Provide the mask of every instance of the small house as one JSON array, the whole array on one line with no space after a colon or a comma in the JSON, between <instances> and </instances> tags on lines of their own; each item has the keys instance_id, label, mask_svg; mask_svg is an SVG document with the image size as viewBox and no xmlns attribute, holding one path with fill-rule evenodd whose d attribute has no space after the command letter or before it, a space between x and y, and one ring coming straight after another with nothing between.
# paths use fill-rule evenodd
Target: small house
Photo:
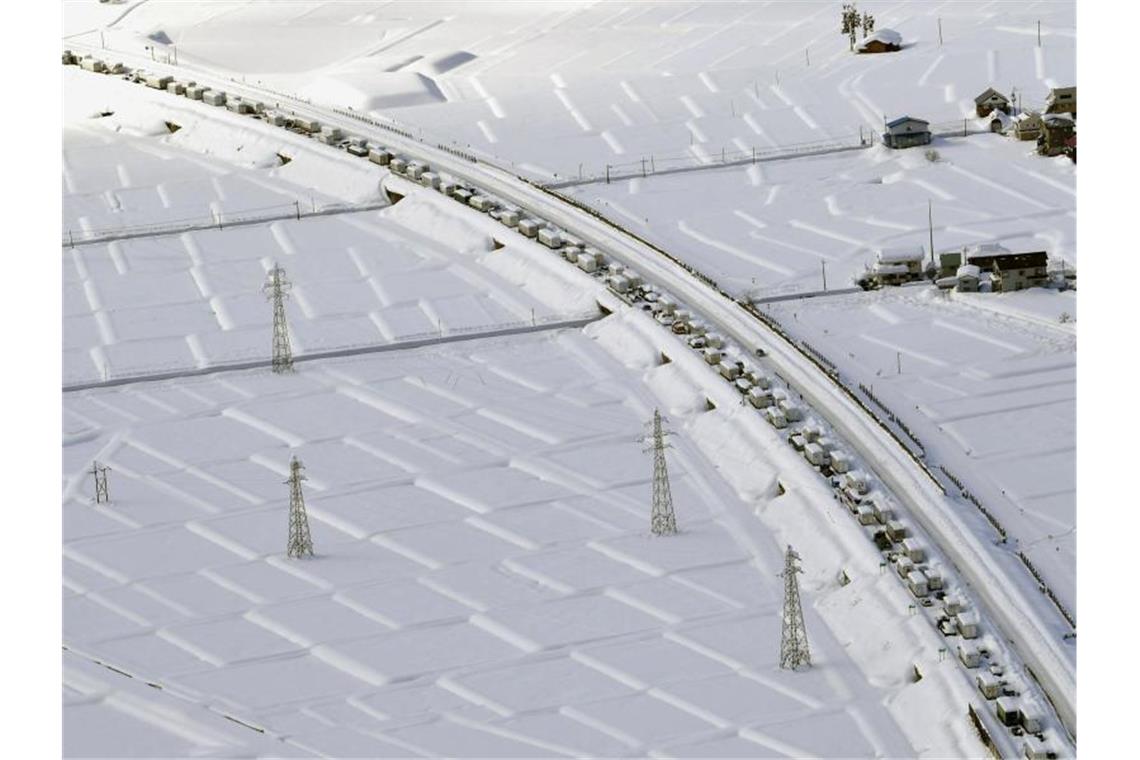
<instances>
[{"instance_id":1,"label":"small house","mask_svg":"<svg viewBox=\"0 0 1140 760\"><path fill-rule=\"evenodd\" d=\"M882 135L883 144L888 148L899 149L928 144L932 141L932 135L929 129L929 122L904 115L886 123L886 130Z\"/></svg>"},{"instance_id":2,"label":"small house","mask_svg":"<svg viewBox=\"0 0 1140 760\"><path fill-rule=\"evenodd\" d=\"M968 264L959 267L956 274L957 283L956 287L959 292L978 292L981 275L981 269L976 265Z\"/></svg>"},{"instance_id":3,"label":"small house","mask_svg":"<svg viewBox=\"0 0 1140 760\"><path fill-rule=\"evenodd\" d=\"M920 570L914 570L907 575L907 585L912 594L917 598L921 598L929 595L929 589L926 575Z\"/></svg>"},{"instance_id":4,"label":"small house","mask_svg":"<svg viewBox=\"0 0 1140 760\"><path fill-rule=\"evenodd\" d=\"M910 246L897 248L883 249L878 250L876 264L872 272L873 277L879 285L899 285L906 282L916 281L922 278L922 270L925 253L921 246Z\"/></svg>"},{"instance_id":5,"label":"small house","mask_svg":"<svg viewBox=\"0 0 1140 760\"><path fill-rule=\"evenodd\" d=\"M952 277L956 276L958 268L963 264L963 251L947 251L938 253L938 273L939 277Z\"/></svg>"},{"instance_id":6,"label":"small house","mask_svg":"<svg viewBox=\"0 0 1140 760\"><path fill-rule=\"evenodd\" d=\"M995 713L999 722L1003 725L1010 727L1020 725L1021 721L1021 712L1018 703L1013 699L1006 697L1002 697L997 699L995 706Z\"/></svg>"},{"instance_id":7,"label":"small house","mask_svg":"<svg viewBox=\"0 0 1140 760\"><path fill-rule=\"evenodd\" d=\"M1045 112L1048 114L1059 114L1064 113L1071 114L1074 119L1077 113L1076 85L1068 87L1052 88L1046 99L1046 107Z\"/></svg>"},{"instance_id":8,"label":"small house","mask_svg":"<svg viewBox=\"0 0 1140 760\"><path fill-rule=\"evenodd\" d=\"M1043 130L1037 141L1039 155L1054 156L1065 154L1069 138L1075 135L1075 122L1066 115L1058 114L1047 114L1042 117Z\"/></svg>"},{"instance_id":9,"label":"small house","mask_svg":"<svg viewBox=\"0 0 1140 760\"><path fill-rule=\"evenodd\" d=\"M981 656L979 650L975 645L965 642L957 646L959 658L965 667L972 669L979 667L981 663Z\"/></svg>"},{"instance_id":10,"label":"small house","mask_svg":"<svg viewBox=\"0 0 1140 760\"><path fill-rule=\"evenodd\" d=\"M1035 112L1027 112L1019 115L1014 122L1013 129L1015 137L1019 140L1037 140L1042 133L1043 127L1042 119L1040 114Z\"/></svg>"},{"instance_id":11,"label":"small house","mask_svg":"<svg viewBox=\"0 0 1140 760\"><path fill-rule=\"evenodd\" d=\"M967 250L967 260L969 264L977 266L982 273L990 273L995 281L995 290L1009 292L1034 287L1044 286L1047 281L1048 253L1043 251L1015 253L994 244L978 246Z\"/></svg>"},{"instance_id":12,"label":"small house","mask_svg":"<svg viewBox=\"0 0 1140 760\"><path fill-rule=\"evenodd\" d=\"M873 33L860 42L855 49L858 54L872 54L899 51L902 47L902 37L896 30L884 28Z\"/></svg>"},{"instance_id":13,"label":"small house","mask_svg":"<svg viewBox=\"0 0 1140 760\"><path fill-rule=\"evenodd\" d=\"M976 107L976 114L979 118L988 116L995 110L1008 114L1010 110L1010 100L1005 96L991 87L989 87L974 99Z\"/></svg>"},{"instance_id":14,"label":"small house","mask_svg":"<svg viewBox=\"0 0 1140 760\"><path fill-rule=\"evenodd\" d=\"M960 635L964 638L968 639L977 638L979 631L979 619L977 613L972 611L967 610L958 612L955 618L956 626Z\"/></svg>"},{"instance_id":15,"label":"small house","mask_svg":"<svg viewBox=\"0 0 1140 760\"><path fill-rule=\"evenodd\" d=\"M976 675L975 680L979 690L987 700L996 699L1001 693L1002 682L999 678L987 671L982 671Z\"/></svg>"}]
</instances>

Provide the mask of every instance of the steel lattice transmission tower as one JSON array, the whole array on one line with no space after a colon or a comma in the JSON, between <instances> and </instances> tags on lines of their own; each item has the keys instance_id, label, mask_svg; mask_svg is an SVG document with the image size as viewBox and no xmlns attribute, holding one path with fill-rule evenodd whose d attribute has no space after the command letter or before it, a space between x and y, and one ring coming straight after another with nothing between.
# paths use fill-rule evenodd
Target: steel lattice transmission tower
<instances>
[{"instance_id":1,"label":"steel lattice transmission tower","mask_svg":"<svg viewBox=\"0 0 1140 760\"><path fill-rule=\"evenodd\" d=\"M268 272L268 278L263 290L273 305L273 350L272 371L279 374L293 372L293 360L284 306L284 301L292 284L285 278L285 270L275 263L273 268Z\"/></svg>"},{"instance_id":2,"label":"steel lattice transmission tower","mask_svg":"<svg viewBox=\"0 0 1140 760\"><path fill-rule=\"evenodd\" d=\"M786 552L784 570L781 574L785 582L782 631L780 651L780 667L786 669L795 669L811 665L810 653L803 616L798 584L797 574L803 573L798 564L800 557L789 544Z\"/></svg>"},{"instance_id":3,"label":"steel lattice transmission tower","mask_svg":"<svg viewBox=\"0 0 1140 760\"><path fill-rule=\"evenodd\" d=\"M285 481L290 487L289 524L289 535L287 551L287 555L292 558L300 558L314 555L301 484L306 478L301 472L303 468L301 462L294 456L290 462L291 476Z\"/></svg>"},{"instance_id":4,"label":"steel lattice transmission tower","mask_svg":"<svg viewBox=\"0 0 1140 760\"><path fill-rule=\"evenodd\" d=\"M652 494L651 531L655 536L672 535L677 533L677 529L665 456L665 448L672 448L665 440L665 436L671 433L662 426L663 418L655 408L651 434L642 438L652 443L644 449L647 452L652 451L654 456L654 468Z\"/></svg>"},{"instance_id":5,"label":"steel lattice transmission tower","mask_svg":"<svg viewBox=\"0 0 1140 760\"><path fill-rule=\"evenodd\" d=\"M93 464L91 473L93 474L95 483L95 498L96 504L110 503L107 474L111 468L99 464L96 460Z\"/></svg>"}]
</instances>

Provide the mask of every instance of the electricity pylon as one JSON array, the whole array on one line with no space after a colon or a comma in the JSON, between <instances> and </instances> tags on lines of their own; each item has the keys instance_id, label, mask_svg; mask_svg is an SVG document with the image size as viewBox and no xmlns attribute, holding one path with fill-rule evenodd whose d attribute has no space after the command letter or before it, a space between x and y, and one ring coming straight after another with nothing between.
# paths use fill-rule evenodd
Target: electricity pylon
<instances>
[{"instance_id":1,"label":"electricity pylon","mask_svg":"<svg viewBox=\"0 0 1140 760\"><path fill-rule=\"evenodd\" d=\"M91 473L93 474L95 483L95 500L97 504L106 503L110 502L108 487L107 473L111 470L108 466L100 465L96 460L93 464Z\"/></svg>"},{"instance_id":2,"label":"electricity pylon","mask_svg":"<svg viewBox=\"0 0 1140 760\"><path fill-rule=\"evenodd\" d=\"M785 582L782 631L780 651L780 668L796 670L802 666L811 666L810 653L803 616L798 584L796 575L803 572L798 565L799 556L789 544L786 554L784 570L781 574Z\"/></svg>"},{"instance_id":3,"label":"electricity pylon","mask_svg":"<svg viewBox=\"0 0 1140 760\"><path fill-rule=\"evenodd\" d=\"M673 506L664 449L672 447L664 439L671 432L662 428L663 419L657 409L655 409L651 433L641 439L652 443L643 450L654 454L654 469L652 489L651 531L656 536L677 534L676 520Z\"/></svg>"},{"instance_id":4,"label":"electricity pylon","mask_svg":"<svg viewBox=\"0 0 1140 760\"><path fill-rule=\"evenodd\" d=\"M285 270L275 263L273 268L268 272L268 279L262 290L273 305L273 349L272 368L274 373L282 374L293 371L293 362L289 335L284 306L284 301L292 284L285 278Z\"/></svg>"},{"instance_id":5,"label":"electricity pylon","mask_svg":"<svg viewBox=\"0 0 1140 760\"><path fill-rule=\"evenodd\" d=\"M287 551L287 555L292 558L300 558L314 555L301 484L307 478L301 473L302 463L295 456L290 460L291 476L285 481L290 487L289 524L289 535Z\"/></svg>"}]
</instances>

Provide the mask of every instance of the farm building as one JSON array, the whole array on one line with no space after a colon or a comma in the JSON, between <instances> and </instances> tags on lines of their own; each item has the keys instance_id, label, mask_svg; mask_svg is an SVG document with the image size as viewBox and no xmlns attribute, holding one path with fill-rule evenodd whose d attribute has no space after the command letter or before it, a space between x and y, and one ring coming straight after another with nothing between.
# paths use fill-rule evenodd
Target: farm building
<instances>
[{"instance_id":1,"label":"farm building","mask_svg":"<svg viewBox=\"0 0 1140 760\"><path fill-rule=\"evenodd\" d=\"M1044 251L1015 253L996 245L990 244L967 249L967 263L978 267L981 272L992 274L994 282L994 290L1009 292L1046 285L1047 279L1048 254Z\"/></svg>"},{"instance_id":2,"label":"farm building","mask_svg":"<svg viewBox=\"0 0 1140 760\"><path fill-rule=\"evenodd\" d=\"M902 37L896 30L884 28L874 32L856 46L856 53L879 53L899 51L902 47Z\"/></svg>"},{"instance_id":3,"label":"farm building","mask_svg":"<svg viewBox=\"0 0 1140 760\"><path fill-rule=\"evenodd\" d=\"M1010 100L990 86L983 92L974 99L976 107L976 113L978 117L984 117L989 115L996 110L1008 114L1010 110Z\"/></svg>"},{"instance_id":4,"label":"farm building","mask_svg":"<svg viewBox=\"0 0 1140 760\"><path fill-rule=\"evenodd\" d=\"M952 277L956 276L958 269L963 263L963 251L946 251L938 253L938 277Z\"/></svg>"},{"instance_id":5,"label":"farm building","mask_svg":"<svg viewBox=\"0 0 1140 760\"><path fill-rule=\"evenodd\" d=\"M1069 138L1075 135L1075 122L1066 115L1056 114L1047 114L1042 117L1043 130L1037 141L1039 155L1054 156L1065 154Z\"/></svg>"},{"instance_id":6,"label":"farm building","mask_svg":"<svg viewBox=\"0 0 1140 760\"><path fill-rule=\"evenodd\" d=\"M1020 140L1037 140L1042 133L1043 127L1041 114L1034 112L1020 114L1016 119L1013 126L1015 137Z\"/></svg>"},{"instance_id":7,"label":"farm building","mask_svg":"<svg viewBox=\"0 0 1140 760\"><path fill-rule=\"evenodd\" d=\"M887 147L897 149L929 144L932 140L932 136L929 130L929 122L908 116L902 116L886 123L886 130L882 135L883 142Z\"/></svg>"},{"instance_id":8,"label":"farm building","mask_svg":"<svg viewBox=\"0 0 1140 760\"><path fill-rule=\"evenodd\" d=\"M1076 118L1077 110L1077 105L1076 86L1053 88L1050 92L1046 99L1046 107L1045 112L1049 114L1057 114L1064 113L1071 114L1073 118Z\"/></svg>"},{"instance_id":9,"label":"farm building","mask_svg":"<svg viewBox=\"0 0 1140 760\"><path fill-rule=\"evenodd\" d=\"M924 249L920 246L908 246L898 248L882 249L878 251L876 263L872 272L874 280L880 285L896 285L921 279L923 262L925 255Z\"/></svg>"},{"instance_id":10,"label":"farm building","mask_svg":"<svg viewBox=\"0 0 1140 760\"><path fill-rule=\"evenodd\" d=\"M959 267L957 271L957 290L960 292L978 292L980 283L981 271L979 267L971 264L967 264Z\"/></svg>"}]
</instances>

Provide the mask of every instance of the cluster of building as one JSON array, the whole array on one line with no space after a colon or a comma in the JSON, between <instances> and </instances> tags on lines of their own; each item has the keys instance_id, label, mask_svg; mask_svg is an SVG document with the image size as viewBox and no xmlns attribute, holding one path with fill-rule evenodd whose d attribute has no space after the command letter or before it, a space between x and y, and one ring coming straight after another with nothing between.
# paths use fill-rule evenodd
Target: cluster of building
<instances>
[{"instance_id":1,"label":"cluster of building","mask_svg":"<svg viewBox=\"0 0 1140 760\"><path fill-rule=\"evenodd\" d=\"M979 118L991 117L990 127L992 131L1011 135L1019 140L1036 141L1038 154L1049 156L1065 155L1076 162L1076 130L1077 92L1075 86L1052 88L1046 99L1044 111L1027 111L1016 114L1012 100L990 87L975 98L976 113Z\"/></svg>"},{"instance_id":2,"label":"cluster of building","mask_svg":"<svg viewBox=\"0 0 1140 760\"><path fill-rule=\"evenodd\" d=\"M1017 113L1011 98L990 87L975 98L975 113L980 118L991 117L990 131L1011 135L1019 140L1036 140L1038 153L1045 156L1065 155L1076 162L1076 86L1052 88L1047 98L1043 112L1031 111ZM885 130L881 136L883 144L890 148L900 149L929 144L933 140L929 121L905 115L885 123Z\"/></svg>"},{"instance_id":3,"label":"cluster of building","mask_svg":"<svg viewBox=\"0 0 1140 760\"><path fill-rule=\"evenodd\" d=\"M963 247L961 250L940 252L937 256L937 262L920 246L880 249L876 263L859 282L864 288L871 289L886 286L895 286L932 279L939 288L957 290L961 292L1008 292L1049 285L1056 279L1048 270L1048 255L1046 251L1013 252L996 242ZM1064 271L1064 287L1070 287L1075 277L1075 271Z\"/></svg>"}]
</instances>

